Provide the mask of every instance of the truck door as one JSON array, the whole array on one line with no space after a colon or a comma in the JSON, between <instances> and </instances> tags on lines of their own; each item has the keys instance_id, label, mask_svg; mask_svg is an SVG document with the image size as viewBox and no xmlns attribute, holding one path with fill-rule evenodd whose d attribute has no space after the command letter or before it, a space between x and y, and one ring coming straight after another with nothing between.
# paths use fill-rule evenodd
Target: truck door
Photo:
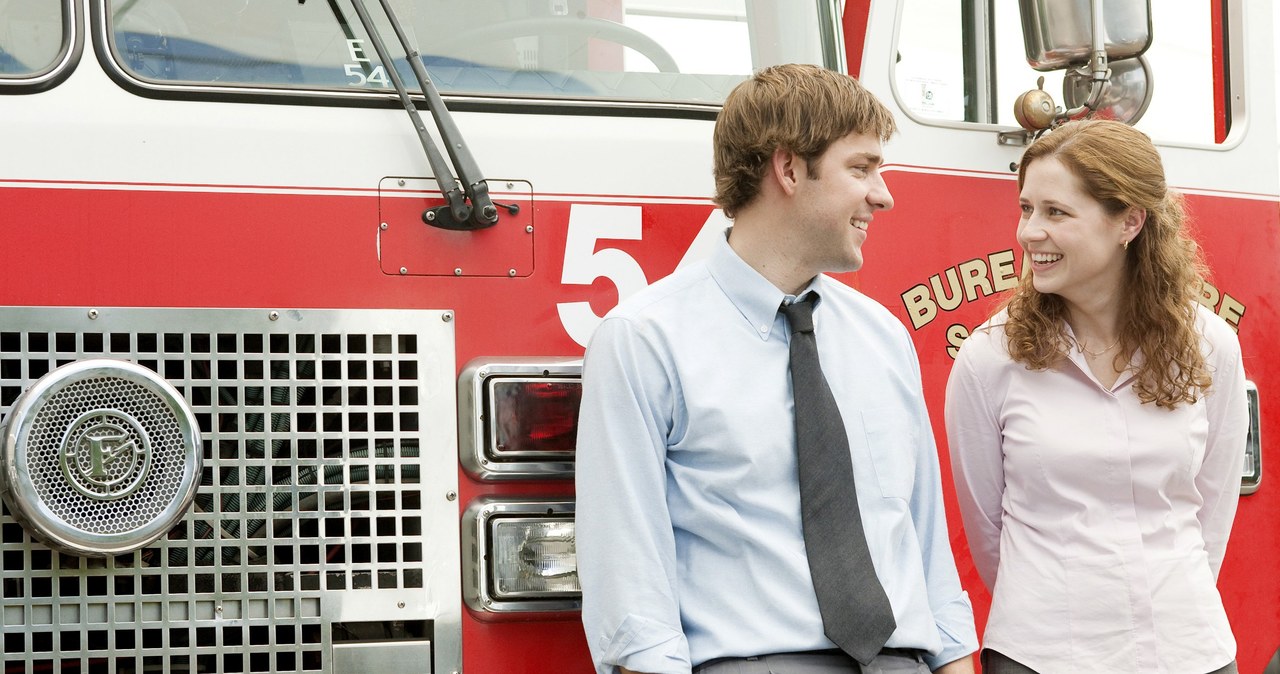
<instances>
[{"instance_id":1,"label":"truck door","mask_svg":"<svg viewBox=\"0 0 1280 674\"><path fill-rule=\"evenodd\" d=\"M912 331L923 366L927 395L941 440L942 392L955 351L971 329L988 316L1001 292L1014 286L1023 256L1013 239L1018 213L1014 168L1031 134L1019 125L1014 104L1041 79L1054 107L1070 110L1080 99L1063 93L1080 83L1079 64L1042 72L1031 67L1019 8L1068 8L1050 21L1054 35L1088 25L1088 3L1049 3L997 0L957 3L899 0L848 2L843 19L848 61L864 83L895 109L902 131L887 146L886 178L897 197L895 209L882 218L894 234L868 242L868 263L859 274L860 287L893 309ZM1280 370L1270 352L1280 320L1270 296L1280 279L1280 236L1277 229L1277 156L1272 6L1265 2L1187 0L1150 3L1151 44L1111 63L1114 92L1138 86L1097 112L1134 123L1159 145L1170 184L1185 195L1196 235L1212 269L1201 300L1239 332L1252 391L1255 430L1251 435L1240 507L1219 586L1239 642L1240 671L1260 671L1276 650L1280 624L1273 607L1280 598L1280 579L1266 572L1280 557L1280 498L1268 484L1269 465L1260 440L1280 429L1268 392L1280 383ZM1109 34L1124 33L1124 12L1144 3L1105 3ZM980 629L990 600L976 574L968 573L965 583L975 601ZM965 571L968 556L955 508L949 510L960 569Z\"/></svg>"}]
</instances>

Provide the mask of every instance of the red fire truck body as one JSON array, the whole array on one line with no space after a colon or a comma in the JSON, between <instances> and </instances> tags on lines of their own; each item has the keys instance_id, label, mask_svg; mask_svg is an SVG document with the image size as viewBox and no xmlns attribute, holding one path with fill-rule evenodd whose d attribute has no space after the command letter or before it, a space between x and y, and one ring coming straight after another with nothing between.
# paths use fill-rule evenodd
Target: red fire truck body
<instances>
[{"instance_id":1,"label":"red fire truck body","mask_svg":"<svg viewBox=\"0 0 1280 674\"><path fill-rule=\"evenodd\" d=\"M1017 188L1012 168L1028 139L1010 113L1016 94L1035 87L1011 1L993 0L940 9L922 0L819 2L549 0L497 3L205 0L0 0L0 409L6 415L0 469L0 661L6 674L45 672L591 672L579 619L572 549L573 437L581 353L595 323L621 299L697 257L729 223L712 203L710 136L718 103L753 68L797 60L852 72L894 110L902 130L887 146L886 179L898 205L874 223L864 270L841 278L889 307L913 332L948 483L941 396L956 347L1019 275ZM1190 1L1192 53L1157 54L1175 11L1152 17L1148 80L1161 83L1147 115L1173 185L1183 191L1213 271L1204 300L1238 330L1259 403L1245 491L1219 584L1238 640L1241 672L1259 672L1280 646L1279 505L1264 471L1260 439L1280 431L1267 395L1280 376L1267 351L1280 322L1271 294L1280 281L1280 213L1270 3L1248 0ZM449 209L446 179L466 158L438 165L427 146L469 151L488 191L462 180L468 214ZM982 626L990 599L972 567L953 497L947 497L954 552ZM416 50L453 116L419 132L403 101L433 118L412 67Z\"/></svg>"}]
</instances>

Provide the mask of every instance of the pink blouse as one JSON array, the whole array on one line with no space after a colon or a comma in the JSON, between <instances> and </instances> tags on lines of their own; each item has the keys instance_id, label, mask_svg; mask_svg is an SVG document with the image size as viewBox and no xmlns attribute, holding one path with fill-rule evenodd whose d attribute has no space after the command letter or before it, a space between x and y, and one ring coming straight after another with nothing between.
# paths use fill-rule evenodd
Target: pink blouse
<instances>
[{"instance_id":1,"label":"pink blouse","mask_svg":"<svg viewBox=\"0 0 1280 674\"><path fill-rule=\"evenodd\" d=\"M1201 306L1196 320L1213 386L1195 403L1168 409L1138 402L1133 370L1122 373L1111 388L1101 385L1077 350L1057 369L1033 371L1011 360L1005 346L1004 313L993 317L964 342L947 386L945 419L960 508L975 566L994 597L983 644L1041 672L1210 672L1234 660L1236 645L1215 584L1237 505L1249 421L1239 340L1226 323Z\"/></svg>"}]
</instances>

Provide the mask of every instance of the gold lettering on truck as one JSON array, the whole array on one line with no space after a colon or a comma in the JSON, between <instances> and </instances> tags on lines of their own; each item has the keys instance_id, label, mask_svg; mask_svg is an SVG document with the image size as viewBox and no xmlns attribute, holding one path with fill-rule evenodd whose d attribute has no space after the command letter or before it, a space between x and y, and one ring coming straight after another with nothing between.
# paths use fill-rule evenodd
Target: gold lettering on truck
<instances>
[{"instance_id":1,"label":"gold lettering on truck","mask_svg":"<svg viewBox=\"0 0 1280 674\"><path fill-rule=\"evenodd\" d=\"M899 295L915 332L931 323L941 315L958 309L961 305L1013 289L1020 280L1013 249L1005 249L958 263L928 277L926 281L913 286ZM1245 303L1222 291L1206 280L1198 300L1222 318L1237 332L1246 311ZM963 341L970 333L970 327L960 323L953 323L945 330L946 350L948 355L954 359Z\"/></svg>"}]
</instances>

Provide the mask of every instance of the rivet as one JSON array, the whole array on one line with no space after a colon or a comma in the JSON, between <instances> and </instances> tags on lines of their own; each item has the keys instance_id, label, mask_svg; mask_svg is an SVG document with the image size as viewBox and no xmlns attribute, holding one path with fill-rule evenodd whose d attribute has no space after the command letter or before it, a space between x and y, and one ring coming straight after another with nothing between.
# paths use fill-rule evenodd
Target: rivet
<instances>
[{"instance_id":1,"label":"rivet","mask_svg":"<svg viewBox=\"0 0 1280 674\"><path fill-rule=\"evenodd\" d=\"M509 277L515 277L517 274L517 270L511 268L508 272Z\"/></svg>"},{"instance_id":2,"label":"rivet","mask_svg":"<svg viewBox=\"0 0 1280 674\"><path fill-rule=\"evenodd\" d=\"M527 225L525 229L526 233L533 233L534 229L532 225Z\"/></svg>"},{"instance_id":3,"label":"rivet","mask_svg":"<svg viewBox=\"0 0 1280 674\"><path fill-rule=\"evenodd\" d=\"M90 309L87 314L90 320L96 320L99 316L99 311L96 309Z\"/></svg>"},{"instance_id":4,"label":"rivet","mask_svg":"<svg viewBox=\"0 0 1280 674\"><path fill-rule=\"evenodd\" d=\"M455 501L457 498L457 493L451 490L446 493L446 500L451 501ZM401 606L403 607L403 603Z\"/></svg>"},{"instance_id":5,"label":"rivet","mask_svg":"<svg viewBox=\"0 0 1280 674\"><path fill-rule=\"evenodd\" d=\"M279 317L279 313L276 311L271 311L268 316L270 321L277 321Z\"/></svg>"},{"instance_id":6,"label":"rivet","mask_svg":"<svg viewBox=\"0 0 1280 674\"><path fill-rule=\"evenodd\" d=\"M454 271L455 276L461 276L463 272L461 268L455 268Z\"/></svg>"},{"instance_id":7,"label":"rivet","mask_svg":"<svg viewBox=\"0 0 1280 674\"><path fill-rule=\"evenodd\" d=\"M407 267L401 267L399 271L400 275L404 275L408 273L408 271Z\"/></svg>"},{"instance_id":8,"label":"rivet","mask_svg":"<svg viewBox=\"0 0 1280 674\"><path fill-rule=\"evenodd\" d=\"M384 231L388 229L388 224L384 222L380 224L380 229Z\"/></svg>"}]
</instances>

